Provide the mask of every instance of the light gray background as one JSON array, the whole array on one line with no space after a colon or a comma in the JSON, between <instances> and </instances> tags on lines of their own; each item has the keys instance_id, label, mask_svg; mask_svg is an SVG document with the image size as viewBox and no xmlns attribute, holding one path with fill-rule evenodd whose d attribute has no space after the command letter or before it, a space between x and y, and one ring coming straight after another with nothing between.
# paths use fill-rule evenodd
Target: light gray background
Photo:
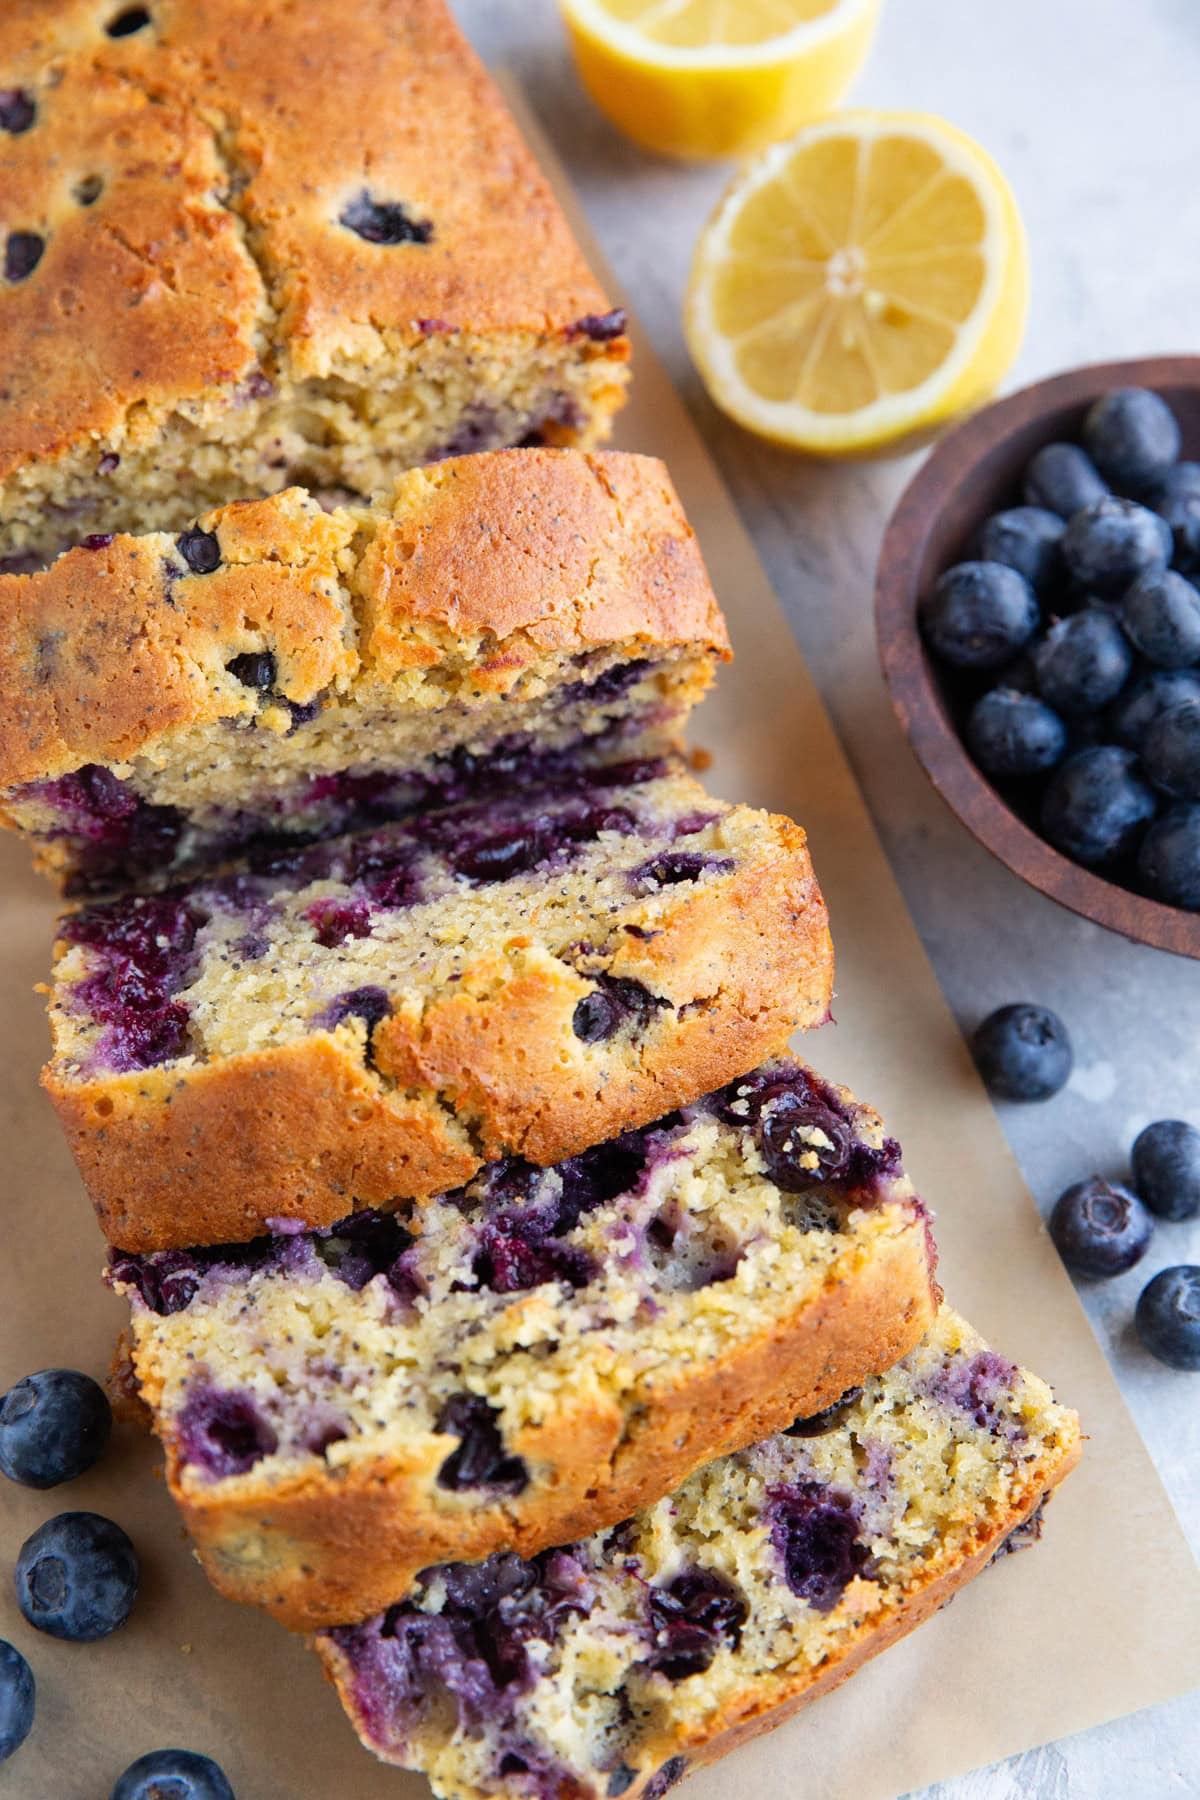
<instances>
[{"instance_id":1,"label":"light gray background","mask_svg":"<svg viewBox=\"0 0 1200 1800\"><path fill-rule=\"evenodd\" d=\"M1024 886L974 844L926 783L895 724L876 668L871 613L873 567L886 516L914 465L911 461L820 467L761 445L721 417L704 396L684 347L679 316L692 245L729 174L727 166L679 167L645 156L608 127L581 93L552 0L455 0L458 16L487 60L511 66L569 171L606 253L706 437L751 531L845 744L939 977L964 1030L1006 1000L1040 999L1062 1013L1074 1035L1078 1068L1067 1091L1045 1107L1003 1108L1003 1122L1038 1202L1047 1209L1065 1184L1093 1171L1121 1176L1133 1135L1152 1118L1183 1115L1200 1125L1200 964L1129 944L1063 911ZM1008 386L1081 362L1160 351L1200 350L1200 0L885 0L881 32L851 102L939 112L983 141L1013 182L1029 233L1034 296L1025 345ZM1200 1795L1200 1705L1194 1696L926 1792L931 1800L1174 1800ZM1163 1226L1141 1267L1083 1298L1194 1547L1200 1544L1200 1378L1168 1371L1142 1352L1129 1326L1138 1291L1160 1266L1200 1259L1200 1224ZM1119 1567L1095 1575L1120 1581Z\"/></svg>"}]
</instances>

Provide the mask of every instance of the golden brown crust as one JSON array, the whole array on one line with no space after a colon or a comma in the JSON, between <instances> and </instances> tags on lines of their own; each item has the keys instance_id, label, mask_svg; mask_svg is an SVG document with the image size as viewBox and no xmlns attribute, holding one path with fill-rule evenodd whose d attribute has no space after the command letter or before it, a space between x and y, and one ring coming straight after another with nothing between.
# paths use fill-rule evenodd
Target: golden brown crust
<instances>
[{"instance_id":1,"label":"golden brown crust","mask_svg":"<svg viewBox=\"0 0 1200 1800\"><path fill-rule=\"evenodd\" d=\"M354 1208L438 1193L464 1182L484 1161L515 1152L547 1164L692 1101L777 1051L793 1030L827 1018L834 972L827 916L800 828L774 818L775 839L734 871L690 890L680 887L657 935L645 941L627 933L603 966L615 975L650 976L678 1011L661 1012L638 1046L581 1043L568 1028L574 1007L590 988L588 980L547 956L482 959L441 995L393 995L394 1012L373 1034L374 1073L341 1035L317 1031L296 1042L203 1064L72 1080L50 1065L43 1076L107 1238L125 1249L142 1250L245 1239L279 1216L327 1226Z\"/></svg>"},{"instance_id":2,"label":"golden brown crust","mask_svg":"<svg viewBox=\"0 0 1200 1800\"><path fill-rule=\"evenodd\" d=\"M632 1411L607 1389L575 1390L556 1415L513 1435L509 1446L533 1471L530 1486L522 1496L480 1507L435 1488L437 1470L456 1440L442 1437L404 1463L393 1457L314 1478L310 1473L266 1491L251 1476L207 1493L201 1480L185 1480L168 1435L168 1480L206 1571L222 1594L263 1607L291 1630L308 1630L367 1617L404 1596L420 1569L445 1560L477 1560L504 1548L526 1555L607 1528L681 1483L695 1469L821 1409L911 1351L933 1322L938 1301L922 1217L915 1212L902 1230L878 1241L876 1254L835 1263L818 1297L803 1304L782 1328L763 1330L713 1367L675 1366L637 1389Z\"/></svg>"},{"instance_id":3,"label":"golden brown crust","mask_svg":"<svg viewBox=\"0 0 1200 1800\"><path fill-rule=\"evenodd\" d=\"M0 68L37 106L30 129L0 133L0 177L7 228L38 232L46 242L38 267L0 296L0 478L195 403L238 404L238 388L267 366L294 379L327 377L348 366L366 367L433 332L560 334L608 305L585 264L548 186L499 97L439 0L359 0L349 9L331 0L157 0L145 30L110 39L93 0L8 0L0 20ZM340 213L364 190L432 226L432 242L373 243L339 223ZM95 175L103 184L90 201L79 199L78 182ZM624 341L601 348L620 356Z\"/></svg>"},{"instance_id":4,"label":"golden brown crust","mask_svg":"<svg viewBox=\"0 0 1200 1800\"><path fill-rule=\"evenodd\" d=\"M387 511L327 514L299 490L215 509L199 522L218 539L222 563L209 575L190 574L169 535L118 536L107 547L70 550L46 569L30 575L0 574L0 790L59 776L87 764L123 762L198 724L252 716L258 697L225 667L237 655L267 650L277 661L276 693L303 706L331 688L350 706L415 670L467 664L477 688L505 692L522 669L546 656L620 645L633 657L681 648L727 657L727 634L697 544L663 465L650 457L530 449L463 457L402 478Z\"/></svg>"}]
</instances>

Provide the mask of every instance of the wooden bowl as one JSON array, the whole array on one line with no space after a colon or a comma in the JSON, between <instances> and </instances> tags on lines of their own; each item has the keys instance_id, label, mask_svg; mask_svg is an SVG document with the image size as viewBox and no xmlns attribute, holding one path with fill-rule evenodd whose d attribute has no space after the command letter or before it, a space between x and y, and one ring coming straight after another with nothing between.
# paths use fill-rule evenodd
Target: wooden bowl
<instances>
[{"instance_id":1,"label":"wooden bowl","mask_svg":"<svg viewBox=\"0 0 1200 1800\"><path fill-rule=\"evenodd\" d=\"M1017 875L1066 908L1134 940L1200 960L1200 914L1180 910L1128 890L1069 860L1034 833L970 759L955 724L956 686L962 679L933 665L926 653L917 625L917 603L944 569L967 556L974 533L991 512L1020 502L1020 474L1030 457L1046 442L1077 438L1087 406L1109 388L1132 385L1152 388L1171 404L1183 432L1183 458L1200 460L1200 356L1167 356L1086 366L1034 384L980 411L944 437L913 478L890 520L880 552L875 605L880 656L894 708L916 754L935 787L977 839Z\"/></svg>"}]
</instances>

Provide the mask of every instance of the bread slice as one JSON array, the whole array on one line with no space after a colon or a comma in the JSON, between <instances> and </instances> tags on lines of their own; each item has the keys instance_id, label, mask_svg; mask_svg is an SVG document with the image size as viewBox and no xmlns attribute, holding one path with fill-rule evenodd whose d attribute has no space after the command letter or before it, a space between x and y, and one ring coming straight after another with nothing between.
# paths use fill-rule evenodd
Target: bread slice
<instances>
[{"instance_id":1,"label":"bread slice","mask_svg":"<svg viewBox=\"0 0 1200 1800\"><path fill-rule=\"evenodd\" d=\"M965 1322L945 1308L919 1348L826 1414L708 1466L613 1530L526 1561L512 1554L426 1570L413 1597L370 1621L320 1635L315 1642L363 1744L387 1761L424 1772L445 1800L658 1800L676 1781L834 1687L943 1604L1003 1549L1033 1535L1043 1499L1079 1457L1079 1423L1042 1381L991 1351Z\"/></svg>"},{"instance_id":2,"label":"bread slice","mask_svg":"<svg viewBox=\"0 0 1200 1800\"><path fill-rule=\"evenodd\" d=\"M586 770L556 788L469 802L360 835L269 855L248 872L88 907L63 919L50 1006L56 1053L44 1076L110 1242L138 1250L248 1239L279 1217L324 1227L358 1207L442 1192L504 1154L554 1162L718 1086L829 1013L833 965L827 918L802 831L788 820L713 800L693 779L659 762Z\"/></svg>"},{"instance_id":3,"label":"bread slice","mask_svg":"<svg viewBox=\"0 0 1200 1800\"><path fill-rule=\"evenodd\" d=\"M387 508L325 511L300 491L217 509L178 537L158 533L72 550L38 574L0 576L0 819L29 837L39 861L73 896L170 878L237 853L256 839L299 840L397 816L419 804L553 774L561 765L630 757L677 742L686 716L728 649L725 629L694 538L661 462L631 455L526 450L461 458L403 476Z\"/></svg>"},{"instance_id":4,"label":"bread slice","mask_svg":"<svg viewBox=\"0 0 1200 1800\"><path fill-rule=\"evenodd\" d=\"M622 400L628 351L624 320L593 280L545 179L441 0L155 0L152 5L64 6L61 0L25 0L0 10L5 110L0 126L0 187L5 195L0 333L0 557L47 557L96 533L188 529L207 508L292 485L382 495L399 471L436 458L532 441L594 446Z\"/></svg>"},{"instance_id":5,"label":"bread slice","mask_svg":"<svg viewBox=\"0 0 1200 1800\"><path fill-rule=\"evenodd\" d=\"M167 1452L168 1480L208 1573L224 1594L264 1606L294 1630L363 1617L401 1596L430 1561L480 1558L514 1547L526 1556L611 1524L670 1489L700 1464L823 1407L912 1348L932 1320L937 1302L928 1221L875 1114L804 1067L783 1059L664 1119L545 1170L516 1160L492 1166L462 1189L424 1205L356 1215L329 1230L267 1237L250 1246L112 1256L109 1280L132 1301L132 1366Z\"/></svg>"}]
</instances>

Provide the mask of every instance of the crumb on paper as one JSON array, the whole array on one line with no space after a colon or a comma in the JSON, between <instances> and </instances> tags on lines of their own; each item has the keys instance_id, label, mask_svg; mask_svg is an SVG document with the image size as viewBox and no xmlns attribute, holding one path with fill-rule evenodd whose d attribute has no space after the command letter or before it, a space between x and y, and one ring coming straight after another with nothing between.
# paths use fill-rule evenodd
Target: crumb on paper
<instances>
[{"instance_id":1,"label":"crumb on paper","mask_svg":"<svg viewBox=\"0 0 1200 1800\"><path fill-rule=\"evenodd\" d=\"M696 772L704 772L710 769L713 763L713 756L710 751L697 745L691 749L688 755L688 762L691 769Z\"/></svg>"}]
</instances>

